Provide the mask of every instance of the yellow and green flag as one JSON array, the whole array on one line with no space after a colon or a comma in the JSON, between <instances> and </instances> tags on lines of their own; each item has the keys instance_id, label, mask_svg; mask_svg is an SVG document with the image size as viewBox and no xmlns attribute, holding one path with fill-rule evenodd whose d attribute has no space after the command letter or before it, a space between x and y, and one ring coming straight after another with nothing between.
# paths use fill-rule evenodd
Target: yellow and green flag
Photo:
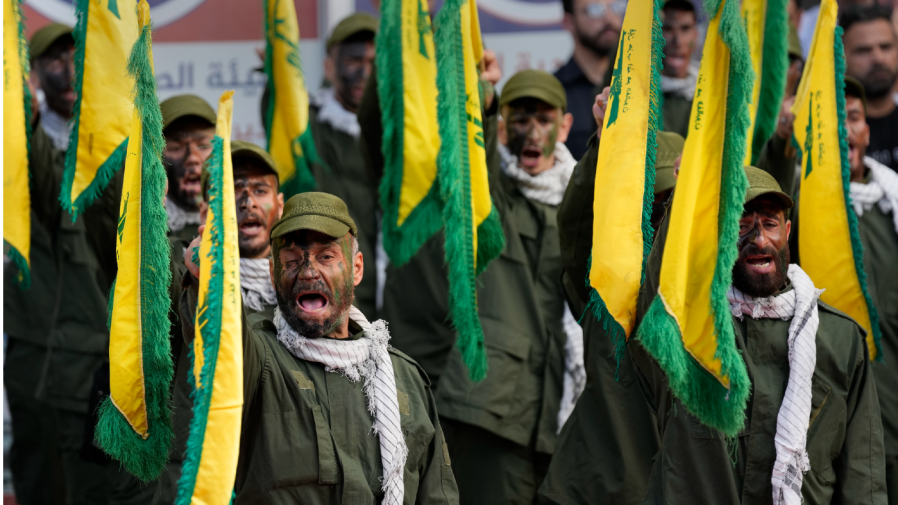
<instances>
[{"instance_id":1,"label":"yellow and green flag","mask_svg":"<svg viewBox=\"0 0 898 505\"><path fill-rule=\"evenodd\" d=\"M20 0L4 0L4 30L3 55L4 87L3 93L4 107L3 171L4 177L3 233L4 245L9 248L8 255L18 269L17 278L20 287L27 288L30 284L31 209L29 163L28 159L31 124L31 95L26 81L30 73L27 43L24 36Z\"/></svg>"},{"instance_id":2,"label":"yellow and green flag","mask_svg":"<svg viewBox=\"0 0 898 505\"><path fill-rule=\"evenodd\" d=\"M750 106L750 116L752 123L747 135L747 147L744 165L755 165L765 143L774 132L785 90L786 76L788 68L788 39L785 35L789 30L786 6L787 0L743 0L741 10L748 37L752 65L754 72L754 81Z\"/></svg>"},{"instance_id":3,"label":"yellow and green flag","mask_svg":"<svg viewBox=\"0 0 898 505\"><path fill-rule=\"evenodd\" d=\"M135 4L114 0L100 2L88 0L77 0L76 5L77 22L73 32L75 43L75 90L74 119L67 152L60 201L64 209L72 214L73 219L87 208L103 191L112 178L124 164L133 108L131 93L134 83L133 78L123 70L128 66L129 54L140 33Z\"/></svg>"},{"instance_id":4,"label":"yellow and green flag","mask_svg":"<svg viewBox=\"0 0 898 505\"><path fill-rule=\"evenodd\" d=\"M436 55L427 0L384 0L382 4L381 26L376 41L376 65L379 102L382 113L384 172L380 187L380 196L383 213L383 245L392 262L397 265L405 264L430 237L442 227L441 211L442 207L437 180L437 157L440 147L440 135L437 117L437 79Z\"/></svg>"},{"instance_id":5,"label":"yellow and green flag","mask_svg":"<svg viewBox=\"0 0 898 505\"><path fill-rule=\"evenodd\" d=\"M141 0L138 7L142 33L134 44L127 65L127 73L135 81L132 117L125 168L116 245L118 272L110 300L110 396L100 405L97 439L100 446L134 475L146 482L156 479L166 466L172 436L170 417L170 387L173 371L169 338L170 322L168 315L170 307L169 285L171 280L167 217L164 207L166 173L161 160L164 144L161 113L158 102L152 60L149 6L146 0Z\"/></svg>"},{"instance_id":6,"label":"yellow and green flag","mask_svg":"<svg viewBox=\"0 0 898 505\"><path fill-rule=\"evenodd\" d=\"M438 120L441 143L437 163L437 174L443 206L442 216L445 227L445 252L449 269L450 316L458 333L458 345L471 378L476 381L485 378L487 366L476 296L476 275L503 250L505 241L498 212L492 205L489 187L480 98L481 94L478 67L484 54L475 0L447 0L438 14L436 40L437 60Z\"/></svg>"},{"instance_id":7,"label":"yellow and green flag","mask_svg":"<svg viewBox=\"0 0 898 505\"><path fill-rule=\"evenodd\" d=\"M208 164L210 178L208 212L198 256L200 260L199 292L192 352L193 370L189 377L194 386L194 406L185 460L180 478L176 505L187 505L191 503L227 504L232 501L238 458L243 400L242 321L239 257L233 173L231 158L231 125L233 105L233 91L225 91L219 102L216 136L213 141L213 151Z\"/></svg>"},{"instance_id":8,"label":"yellow and green flag","mask_svg":"<svg viewBox=\"0 0 898 505\"><path fill-rule=\"evenodd\" d=\"M268 80L269 97L267 102L266 125L268 150L274 160L281 183L280 187L286 198L298 193L315 190L316 184L308 163L318 160L308 123L309 111L309 100L302 69L299 44L300 34L293 0L265 0L265 27L266 47L264 67Z\"/></svg>"},{"instance_id":9,"label":"yellow and green flag","mask_svg":"<svg viewBox=\"0 0 898 505\"><path fill-rule=\"evenodd\" d=\"M708 28L680 171L671 211L669 228L663 252L658 292L637 332L637 337L666 373L673 393L699 420L729 436L735 436L744 425L744 410L750 390L750 383L744 363L736 346L732 317L726 295L732 279L732 269L738 255L737 246L740 219L748 183L743 168L749 118L748 104L753 78L747 38L737 0L707 0L704 6L712 17Z\"/></svg>"},{"instance_id":10,"label":"yellow and green flag","mask_svg":"<svg viewBox=\"0 0 898 505\"><path fill-rule=\"evenodd\" d=\"M661 32L660 11L662 0L630 0L621 32L616 62L612 75L611 92L603 127L596 171L592 252L588 282L591 288L591 306L595 315L613 340L618 361L635 324L637 296L644 277L645 263L652 246L651 208L654 198L656 133L661 127L660 109L661 105L660 72L664 41Z\"/></svg>"},{"instance_id":11,"label":"yellow and green flag","mask_svg":"<svg viewBox=\"0 0 898 505\"><path fill-rule=\"evenodd\" d=\"M793 133L802 158L798 240L799 251L826 251L826 254L803 254L800 259L802 267L818 286L825 288L821 300L848 314L866 330L868 347L871 359L881 359L879 317L867 290L863 259L863 248L859 236L857 218L850 203L849 190L850 175L846 121L844 85L845 66L841 27L837 26L837 3L833 0L823 0L809 54L792 110L795 116Z\"/></svg>"}]
</instances>

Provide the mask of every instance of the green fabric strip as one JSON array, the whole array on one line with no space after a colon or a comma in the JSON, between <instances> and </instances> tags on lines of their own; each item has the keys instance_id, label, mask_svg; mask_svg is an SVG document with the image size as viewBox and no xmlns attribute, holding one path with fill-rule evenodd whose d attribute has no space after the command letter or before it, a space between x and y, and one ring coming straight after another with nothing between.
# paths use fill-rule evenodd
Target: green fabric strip
<instances>
[{"instance_id":1,"label":"green fabric strip","mask_svg":"<svg viewBox=\"0 0 898 505\"><path fill-rule=\"evenodd\" d=\"M782 101L785 93L786 77L789 65L788 54L788 39L784 36L789 30L786 6L787 0L767 0L767 5L764 30L764 40L762 54L762 67L759 100L755 121L752 149L752 164L756 165L762 149L767 141L775 131Z\"/></svg>"},{"instance_id":2,"label":"green fabric strip","mask_svg":"<svg viewBox=\"0 0 898 505\"><path fill-rule=\"evenodd\" d=\"M114 405L110 397L105 399L100 409L96 435L98 446L120 462L131 473L146 483L159 477L167 462L172 438L170 385L174 373L169 339L170 323L168 313L171 303L169 294L171 250L167 236L167 216L162 203L165 196L166 174L161 159L164 142L162 134L162 118L157 98L156 85L150 58L151 26L145 26L133 47L128 62L128 71L135 79L135 106L141 115L142 127L141 183L140 296L142 356L146 405L148 420L148 437L144 439L136 433Z\"/></svg>"},{"instance_id":3,"label":"green fabric strip","mask_svg":"<svg viewBox=\"0 0 898 505\"><path fill-rule=\"evenodd\" d=\"M834 53L836 94L839 131L839 143L843 186L854 261L859 283L867 305L872 328L877 361L883 361L883 352L881 344L882 335L878 312L869 294L865 269L863 259L864 249L859 234L859 225L850 197L850 173L848 137L846 126L846 117L845 85L844 81L846 69L846 63L844 58L843 33L843 28L837 25L834 36Z\"/></svg>"}]
</instances>

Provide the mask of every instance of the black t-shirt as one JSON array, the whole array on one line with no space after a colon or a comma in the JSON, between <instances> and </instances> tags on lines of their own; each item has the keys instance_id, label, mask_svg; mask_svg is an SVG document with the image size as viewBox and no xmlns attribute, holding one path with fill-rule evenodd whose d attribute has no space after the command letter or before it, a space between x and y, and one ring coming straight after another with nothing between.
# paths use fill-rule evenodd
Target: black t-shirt
<instances>
[{"instance_id":1,"label":"black t-shirt","mask_svg":"<svg viewBox=\"0 0 898 505\"><path fill-rule=\"evenodd\" d=\"M897 171L898 171L898 107L895 107L890 114L881 118L873 118L867 117L867 121L870 131L870 143L867 149L866 154L877 161Z\"/></svg>"}]
</instances>

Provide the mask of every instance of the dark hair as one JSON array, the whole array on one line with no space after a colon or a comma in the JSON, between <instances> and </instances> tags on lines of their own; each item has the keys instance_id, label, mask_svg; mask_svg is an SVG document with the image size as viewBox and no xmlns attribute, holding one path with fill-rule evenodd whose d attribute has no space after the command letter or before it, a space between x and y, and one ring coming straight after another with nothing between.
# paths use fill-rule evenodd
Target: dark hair
<instances>
[{"instance_id":1,"label":"dark hair","mask_svg":"<svg viewBox=\"0 0 898 505\"><path fill-rule=\"evenodd\" d=\"M880 20L884 20L891 26L891 22L892 8L882 5L875 4L868 6L854 6L850 8L840 17L839 24L846 34L850 27L857 23L865 23Z\"/></svg>"},{"instance_id":2,"label":"dark hair","mask_svg":"<svg viewBox=\"0 0 898 505\"><path fill-rule=\"evenodd\" d=\"M562 5L564 13L573 14L573 0L562 0Z\"/></svg>"},{"instance_id":3,"label":"dark hair","mask_svg":"<svg viewBox=\"0 0 898 505\"><path fill-rule=\"evenodd\" d=\"M662 11L674 10L678 11L691 12L695 15L695 7L693 3L689 0L667 0L662 8Z\"/></svg>"}]
</instances>

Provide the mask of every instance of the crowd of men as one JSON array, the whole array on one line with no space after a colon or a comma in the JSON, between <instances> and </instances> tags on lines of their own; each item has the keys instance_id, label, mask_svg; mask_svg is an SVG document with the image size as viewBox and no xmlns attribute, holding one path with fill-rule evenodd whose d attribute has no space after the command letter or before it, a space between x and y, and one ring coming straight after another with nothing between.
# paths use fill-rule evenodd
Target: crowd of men
<instances>
[{"instance_id":1,"label":"crowd of men","mask_svg":"<svg viewBox=\"0 0 898 505\"><path fill-rule=\"evenodd\" d=\"M428 240L407 264L390 265L381 245L378 184L384 172L381 117L374 66L377 19L357 13L339 22L326 41L325 87L310 97L309 124L319 158L311 164L318 190L284 199L273 159L261 146L232 141L243 309L244 401L234 503L372 504L376 503L507 504L774 503L771 488L777 420L789 373L787 341L795 312L774 312L815 287L799 267L801 257L826 251L797 251L798 177L790 110L805 58L798 30L816 10L790 0L789 71L777 129L765 144L757 167L747 167L748 189L730 295L736 339L753 385L744 432L731 441L701 423L672 395L663 371L634 339L618 363L611 339L587 307L595 177L604 113L627 0L563 0L564 24L574 40L573 56L554 75L538 70L521 70L482 100L491 200L500 214L506 247L478 278L478 308L490 368L485 381L471 382L449 320L448 271L441 232ZM192 416L189 350L194 333L199 271L194 259L208 208L209 178L203 166L211 152L217 113L201 97L178 95L161 102L168 190L165 202L172 253L172 421L175 434L167 467L157 481L142 483L94 445L95 408L109 391L107 297L116 274L115 238L123 174L74 222L58 203L74 102L72 28L54 23L35 32L30 41L31 79L37 94L30 154L32 214L32 287L21 291L14 283L13 264L4 269L4 331L8 338L3 377L14 427L9 463L18 504L174 504ZM880 318L884 361L871 363L860 325L820 301L811 421L806 433L809 467L799 489L805 503L898 504L898 240L898 40L890 6L845 4L840 10L847 69L845 88L853 208L858 217L868 286ZM701 40L697 9L690 0L667 0L663 5L663 132L658 133L652 226L657 230L636 317L642 319L656 291L670 210L696 84ZM494 54L486 50L480 79L494 85L502 78ZM402 472L383 471L395 457L405 462ZM358 377L373 373L374 390Z\"/></svg>"}]
</instances>

